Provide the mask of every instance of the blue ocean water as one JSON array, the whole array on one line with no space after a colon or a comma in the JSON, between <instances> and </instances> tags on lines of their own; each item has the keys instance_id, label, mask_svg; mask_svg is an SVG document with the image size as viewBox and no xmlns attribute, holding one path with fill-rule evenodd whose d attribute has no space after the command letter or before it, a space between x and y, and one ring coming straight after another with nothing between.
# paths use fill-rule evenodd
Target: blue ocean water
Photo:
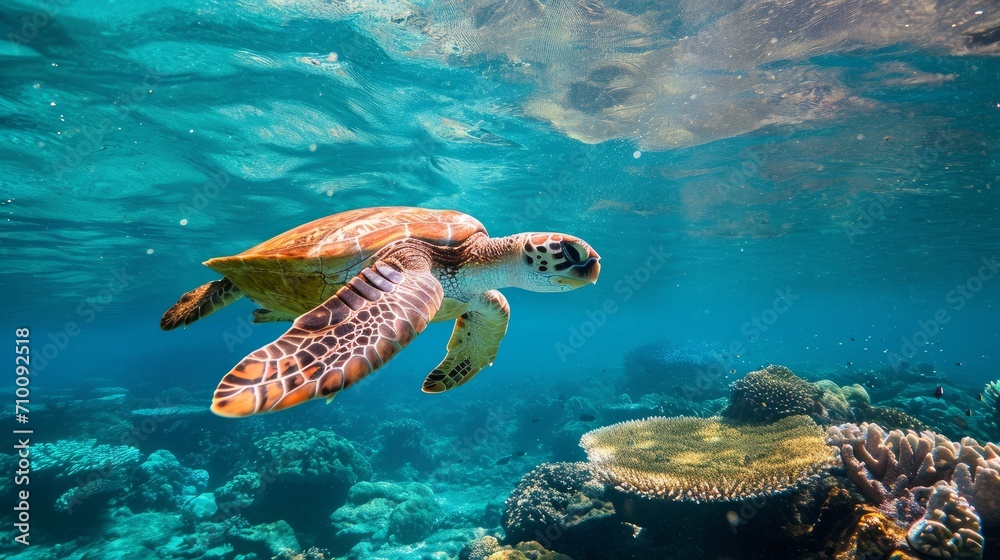
<instances>
[{"instance_id":1,"label":"blue ocean water","mask_svg":"<svg viewBox=\"0 0 1000 560\"><path fill-rule=\"evenodd\" d=\"M525 472L546 461L584 461L575 441L585 430L625 418L600 411L641 396L629 391L622 359L629 350L661 340L706 343L719 350L719 372L709 385L722 398L728 383L767 364L784 364L807 379L863 384L897 408L944 385L946 406L924 420L959 438L962 422L980 438L1000 438L990 410L975 399L985 382L997 379L1000 210L1000 7L994 1L914 0L891 8L873 0L614 2L572 0L491 2L253 0L204 2L41 0L0 6L0 191L3 310L0 326L13 365L17 329L30 329L30 401L42 407L31 438L36 445L96 438L96 445L129 442L143 457L167 449L187 468L205 469L209 480L184 496L216 491L249 465L251 453L223 447L228 436L245 447L290 430L325 429L347 438L374 466L373 481L426 483L439 500L441 523L411 541L372 531L351 542L329 538L332 504L317 527L279 516L250 518L249 524L288 522L302 551L314 543L335 558L456 557L464 544L499 527L503 502ZM163 404L208 407L217 383L242 357L280 336L287 324L250 325L251 302L240 301L182 331L160 332L158 318L182 293L219 276L200 263L241 251L304 222L351 209L384 205L455 209L477 217L494 237L535 230L572 233L588 241L601 255L600 283L560 295L508 290L511 324L495 363L468 385L441 395L423 395L419 383L444 355L451 324L434 324L386 367L327 406L316 403L244 421L196 415L134 441L119 436L144 428L133 411ZM30 548L7 541L1 554L35 558L95 554L94 531L128 544L121 507L136 516L160 512L164 537L134 545L152 557L271 557L245 536L183 547L169 538L203 533L165 521L182 509L129 503L140 485L132 474L128 490L87 499L87 521L54 510L55 495L38 492ZM426 465L403 468L387 460L389 423L412 419L408 451L426 447ZM891 373L920 362L933 369L926 386L908 380L900 394ZM3 375L5 426L15 430L15 365ZM698 398L693 414L714 412Z\"/></svg>"}]
</instances>

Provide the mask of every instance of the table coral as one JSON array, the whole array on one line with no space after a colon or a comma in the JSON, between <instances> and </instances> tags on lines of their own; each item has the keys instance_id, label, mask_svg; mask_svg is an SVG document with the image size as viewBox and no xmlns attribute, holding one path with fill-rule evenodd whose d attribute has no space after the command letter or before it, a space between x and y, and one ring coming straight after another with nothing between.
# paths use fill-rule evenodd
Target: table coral
<instances>
[{"instance_id":1,"label":"table coral","mask_svg":"<svg viewBox=\"0 0 1000 560\"><path fill-rule=\"evenodd\" d=\"M606 482L625 492L655 498L683 501L729 501L784 491L835 465L835 452L824 443L823 431L806 416L786 417L772 424L739 424L720 418L658 417L621 423L597 429L584 435L580 444L587 452L591 468Z\"/></svg>"},{"instance_id":2,"label":"table coral","mask_svg":"<svg viewBox=\"0 0 1000 560\"><path fill-rule=\"evenodd\" d=\"M85 474L91 471L114 469L130 470L138 466L142 456L140 450L130 446L113 446L105 444L97 445L95 438L85 440L62 440L55 443L42 443L34 445L31 450L34 472L51 471L56 478L69 477Z\"/></svg>"},{"instance_id":3,"label":"table coral","mask_svg":"<svg viewBox=\"0 0 1000 560\"><path fill-rule=\"evenodd\" d=\"M722 415L729 418L744 421L770 422L785 417L805 414L820 418L826 414L820 401L823 391L815 385L797 376L789 369L783 366L771 365L763 369L751 372L739 380L733 383L729 405Z\"/></svg>"},{"instance_id":4,"label":"table coral","mask_svg":"<svg viewBox=\"0 0 1000 560\"><path fill-rule=\"evenodd\" d=\"M954 485L944 481L940 481L932 487L927 503L925 516L914 523L907 532L907 542L916 550L930 556L948 558L982 558L985 541L981 533L980 519L966 499L960 496Z\"/></svg>"}]
</instances>

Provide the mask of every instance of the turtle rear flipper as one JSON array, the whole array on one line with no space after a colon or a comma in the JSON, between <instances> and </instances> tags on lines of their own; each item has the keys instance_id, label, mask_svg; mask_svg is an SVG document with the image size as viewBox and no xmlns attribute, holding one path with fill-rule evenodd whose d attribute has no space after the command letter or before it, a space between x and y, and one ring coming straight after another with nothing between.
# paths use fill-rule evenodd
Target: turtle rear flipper
<instances>
[{"instance_id":1,"label":"turtle rear flipper","mask_svg":"<svg viewBox=\"0 0 1000 560\"><path fill-rule=\"evenodd\" d=\"M187 326L199 319L207 316L219 309L243 297L244 293L226 277L207 283L192 290L182 295L176 303L165 312L161 319L160 324L162 330L171 330L180 326Z\"/></svg>"},{"instance_id":2,"label":"turtle rear flipper","mask_svg":"<svg viewBox=\"0 0 1000 560\"><path fill-rule=\"evenodd\" d=\"M278 339L247 356L222 379L213 397L212 411L221 416L238 417L277 411L317 398L330 398L380 367L426 328L440 308L443 298L443 287L432 273L429 259L417 256L407 259L405 264L398 258L383 259L363 270L321 305L297 318L290 329Z\"/></svg>"},{"instance_id":3,"label":"turtle rear flipper","mask_svg":"<svg viewBox=\"0 0 1000 560\"><path fill-rule=\"evenodd\" d=\"M498 290L491 290L470 300L465 313L458 317L451 338L447 347L448 353L443 361L425 378L422 390L427 393L440 393L465 383L480 371L492 364L497 354L500 343L506 332L509 319L509 306L503 295Z\"/></svg>"}]
</instances>

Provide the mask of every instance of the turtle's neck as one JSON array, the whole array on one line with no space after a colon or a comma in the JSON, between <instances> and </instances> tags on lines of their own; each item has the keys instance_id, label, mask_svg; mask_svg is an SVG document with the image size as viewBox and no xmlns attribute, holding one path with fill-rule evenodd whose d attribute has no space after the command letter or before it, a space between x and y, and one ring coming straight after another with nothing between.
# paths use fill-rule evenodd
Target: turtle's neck
<instances>
[{"instance_id":1,"label":"turtle's neck","mask_svg":"<svg viewBox=\"0 0 1000 560\"><path fill-rule=\"evenodd\" d=\"M477 244L475 248L470 251L469 258L464 267L466 288L473 293L481 293L491 289L500 289L508 287L521 287L520 277L523 273L523 267L520 261L524 244L529 239L529 234L522 233L509 236L496 238L488 238Z\"/></svg>"}]
</instances>

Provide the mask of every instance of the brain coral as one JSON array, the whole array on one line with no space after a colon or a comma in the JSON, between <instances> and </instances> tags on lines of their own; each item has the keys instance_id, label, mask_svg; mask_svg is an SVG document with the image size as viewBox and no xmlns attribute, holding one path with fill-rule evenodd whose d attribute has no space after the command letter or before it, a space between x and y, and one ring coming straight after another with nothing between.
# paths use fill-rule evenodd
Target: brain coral
<instances>
[{"instance_id":1,"label":"brain coral","mask_svg":"<svg viewBox=\"0 0 1000 560\"><path fill-rule=\"evenodd\" d=\"M604 480L620 490L649 497L683 501L727 501L783 491L832 466L835 462L835 451L824 442L824 432L807 416L793 416L766 425L741 425L720 418L656 417L611 425L583 434L580 444L587 452L592 468Z\"/></svg>"},{"instance_id":2,"label":"brain coral","mask_svg":"<svg viewBox=\"0 0 1000 560\"><path fill-rule=\"evenodd\" d=\"M795 375L791 370L783 366L771 365L763 369L749 373L741 379L733 383L729 405L722 415L738 420L770 422L784 417L804 414L823 416L823 408L820 402L823 390Z\"/></svg>"},{"instance_id":3,"label":"brain coral","mask_svg":"<svg viewBox=\"0 0 1000 560\"><path fill-rule=\"evenodd\" d=\"M548 531L556 531L559 537L565 533L593 530L600 525L603 519L609 518L615 513L612 504L603 500L604 484L596 478L585 463L543 463L525 475L507 500L501 522L509 542L515 542L554 537L544 535Z\"/></svg>"}]
</instances>

